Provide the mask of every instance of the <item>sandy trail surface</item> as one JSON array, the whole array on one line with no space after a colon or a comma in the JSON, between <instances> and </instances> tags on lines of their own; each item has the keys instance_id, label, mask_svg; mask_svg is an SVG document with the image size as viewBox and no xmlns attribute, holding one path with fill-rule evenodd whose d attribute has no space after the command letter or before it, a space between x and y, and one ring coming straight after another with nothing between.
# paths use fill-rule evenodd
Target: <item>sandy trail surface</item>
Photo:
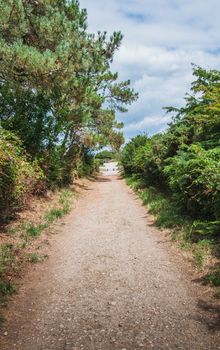
<instances>
[{"instance_id":1,"label":"sandy trail surface","mask_svg":"<svg viewBox=\"0 0 220 350\"><path fill-rule=\"evenodd\" d=\"M65 220L65 226L60 227L60 233L52 240L50 258L29 271L23 281L18 295L14 297L6 312L7 321L1 331L0 350L82 350L127 350L146 349L163 350L167 349L198 350L220 350L220 334L219 309L198 294L201 287L196 283L183 270L181 257L176 257L163 235L153 226L147 215L146 210L132 192L118 176L101 176L97 181L90 183L77 203L76 207Z\"/></svg>"}]
</instances>

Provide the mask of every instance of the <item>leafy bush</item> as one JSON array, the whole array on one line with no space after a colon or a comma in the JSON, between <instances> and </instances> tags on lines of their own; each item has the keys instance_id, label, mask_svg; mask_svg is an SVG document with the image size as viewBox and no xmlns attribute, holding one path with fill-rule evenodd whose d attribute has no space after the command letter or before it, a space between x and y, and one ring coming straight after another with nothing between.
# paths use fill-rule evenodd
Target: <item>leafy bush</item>
<instances>
[{"instance_id":1,"label":"leafy bush","mask_svg":"<svg viewBox=\"0 0 220 350\"><path fill-rule=\"evenodd\" d=\"M121 153L120 161L124 168L126 174L136 174L137 172L136 166L134 160L136 153L139 149L140 147L145 146L147 141L148 141L148 137L145 135L138 135L135 137L128 143L126 145Z\"/></svg>"},{"instance_id":2,"label":"leafy bush","mask_svg":"<svg viewBox=\"0 0 220 350\"><path fill-rule=\"evenodd\" d=\"M80 177L87 176L99 171L100 164L100 160L95 158L95 156L87 149L85 150L84 151L83 156L80 158L77 164L76 169L77 172Z\"/></svg>"},{"instance_id":3,"label":"leafy bush","mask_svg":"<svg viewBox=\"0 0 220 350\"><path fill-rule=\"evenodd\" d=\"M203 221L195 220L192 225L189 232L191 240L195 241L196 242L202 239L207 238L214 238L219 235L220 231L220 221Z\"/></svg>"},{"instance_id":4,"label":"leafy bush","mask_svg":"<svg viewBox=\"0 0 220 350\"><path fill-rule=\"evenodd\" d=\"M43 174L36 162L29 162L27 157L23 151L20 140L12 133L4 130L0 127L0 212L6 219L10 213L21 208L26 202L29 195L35 191L37 192L42 186L42 182L44 178Z\"/></svg>"},{"instance_id":5,"label":"leafy bush","mask_svg":"<svg viewBox=\"0 0 220 350\"><path fill-rule=\"evenodd\" d=\"M104 160L102 159L107 159L111 160L115 158L115 154L113 152L106 150L104 150L96 154L95 158L97 159Z\"/></svg>"},{"instance_id":6,"label":"leafy bush","mask_svg":"<svg viewBox=\"0 0 220 350\"><path fill-rule=\"evenodd\" d=\"M218 268L216 269L206 277L207 282L208 282L212 284L217 287L220 286L220 268Z\"/></svg>"},{"instance_id":7,"label":"leafy bush","mask_svg":"<svg viewBox=\"0 0 220 350\"><path fill-rule=\"evenodd\" d=\"M177 200L188 213L194 217L207 218L215 219L220 218L220 172L219 168L220 162L220 148L206 151L200 145L192 145L184 151L179 151L177 156L168 159L168 165L164 167L164 172L167 176L169 185Z\"/></svg>"},{"instance_id":8,"label":"leafy bush","mask_svg":"<svg viewBox=\"0 0 220 350\"><path fill-rule=\"evenodd\" d=\"M198 241L219 236L220 232L220 107L220 71L207 71L195 66L193 73L196 79L192 84L191 94L186 96L186 105L179 109L172 107L166 108L168 112L175 113L168 129L164 133L148 137L144 135L138 135L125 145L121 153L121 162L125 173L133 179L139 180L131 185L136 189L146 187L142 194L144 202L148 204L151 212L157 216L157 223L162 226L171 227L176 224L181 226L181 222L185 220L191 223L191 228L187 229L189 240ZM153 186L157 194L151 192Z\"/></svg>"}]
</instances>

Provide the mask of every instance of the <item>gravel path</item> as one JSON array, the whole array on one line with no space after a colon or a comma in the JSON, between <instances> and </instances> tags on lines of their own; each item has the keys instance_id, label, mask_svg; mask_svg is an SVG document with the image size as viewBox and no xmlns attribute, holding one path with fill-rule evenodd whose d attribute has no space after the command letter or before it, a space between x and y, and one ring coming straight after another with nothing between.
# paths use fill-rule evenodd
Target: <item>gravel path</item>
<instances>
[{"instance_id":1,"label":"gravel path","mask_svg":"<svg viewBox=\"0 0 220 350\"><path fill-rule=\"evenodd\" d=\"M163 350L167 349L198 350L220 350L220 335L219 310L206 301L199 300L197 292L198 284L193 283L178 264L179 258L174 258L172 251L167 245L163 237L152 225L146 216L146 210L125 183L116 176L102 177L97 181L92 182L79 200L75 209L65 220L67 225L60 227L60 233L52 241L50 258L45 262L36 266L25 277L19 293L12 301L6 313L7 321L2 332L0 343L0 350L82 350L127 350L146 349Z\"/></svg>"}]
</instances>

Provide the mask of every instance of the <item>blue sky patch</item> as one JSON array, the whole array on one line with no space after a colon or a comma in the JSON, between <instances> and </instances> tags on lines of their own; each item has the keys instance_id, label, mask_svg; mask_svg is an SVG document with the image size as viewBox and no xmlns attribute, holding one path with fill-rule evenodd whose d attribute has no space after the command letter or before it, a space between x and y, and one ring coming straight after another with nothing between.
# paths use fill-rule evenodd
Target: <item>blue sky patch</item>
<instances>
[{"instance_id":1,"label":"blue sky patch","mask_svg":"<svg viewBox=\"0 0 220 350\"><path fill-rule=\"evenodd\" d=\"M80 0L81 6L87 8L89 31L94 32L107 30L109 34L120 29L124 36L123 42L115 57L112 67L113 71L119 72L119 78L123 80L131 79L133 88L139 92L139 100L130 107L128 113L118 115L119 120L124 122L126 140L140 132L157 133L165 129L172 116L164 115L163 106L173 106L178 107L183 106L185 93L189 91L190 85L193 80L191 62L205 68L220 69L220 50L219 43L220 23L219 19L220 7L219 0L141 0L113 0L106 2L102 0Z\"/></svg>"},{"instance_id":2,"label":"blue sky patch","mask_svg":"<svg viewBox=\"0 0 220 350\"><path fill-rule=\"evenodd\" d=\"M149 15L138 13L126 13L125 15L130 19L137 22L141 23L142 22L148 22L153 19L152 18L150 15Z\"/></svg>"}]
</instances>

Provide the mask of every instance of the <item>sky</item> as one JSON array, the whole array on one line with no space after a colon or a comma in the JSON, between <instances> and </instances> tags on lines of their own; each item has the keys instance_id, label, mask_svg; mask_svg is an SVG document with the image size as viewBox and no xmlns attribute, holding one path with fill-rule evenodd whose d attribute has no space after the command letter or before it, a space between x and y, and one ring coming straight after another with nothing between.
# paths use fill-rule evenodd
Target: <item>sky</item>
<instances>
[{"instance_id":1,"label":"sky","mask_svg":"<svg viewBox=\"0 0 220 350\"><path fill-rule=\"evenodd\" d=\"M132 87L139 93L139 100L129 107L129 112L123 115L119 114L117 119L124 122L124 132L127 140L139 133L145 132L151 135L165 130L172 116L167 115L162 108L166 106L172 106L179 107L184 105L184 96L190 89L190 85L193 79L192 74L192 63L207 69L220 69L220 22L219 18L220 8L220 0L110 0L106 1L100 0L80 0L81 8L86 8L88 12L88 28L89 32L106 31L110 34L114 31L121 31L124 36L123 42L115 57L111 70L119 72L120 81L130 79Z\"/></svg>"}]
</instances>

